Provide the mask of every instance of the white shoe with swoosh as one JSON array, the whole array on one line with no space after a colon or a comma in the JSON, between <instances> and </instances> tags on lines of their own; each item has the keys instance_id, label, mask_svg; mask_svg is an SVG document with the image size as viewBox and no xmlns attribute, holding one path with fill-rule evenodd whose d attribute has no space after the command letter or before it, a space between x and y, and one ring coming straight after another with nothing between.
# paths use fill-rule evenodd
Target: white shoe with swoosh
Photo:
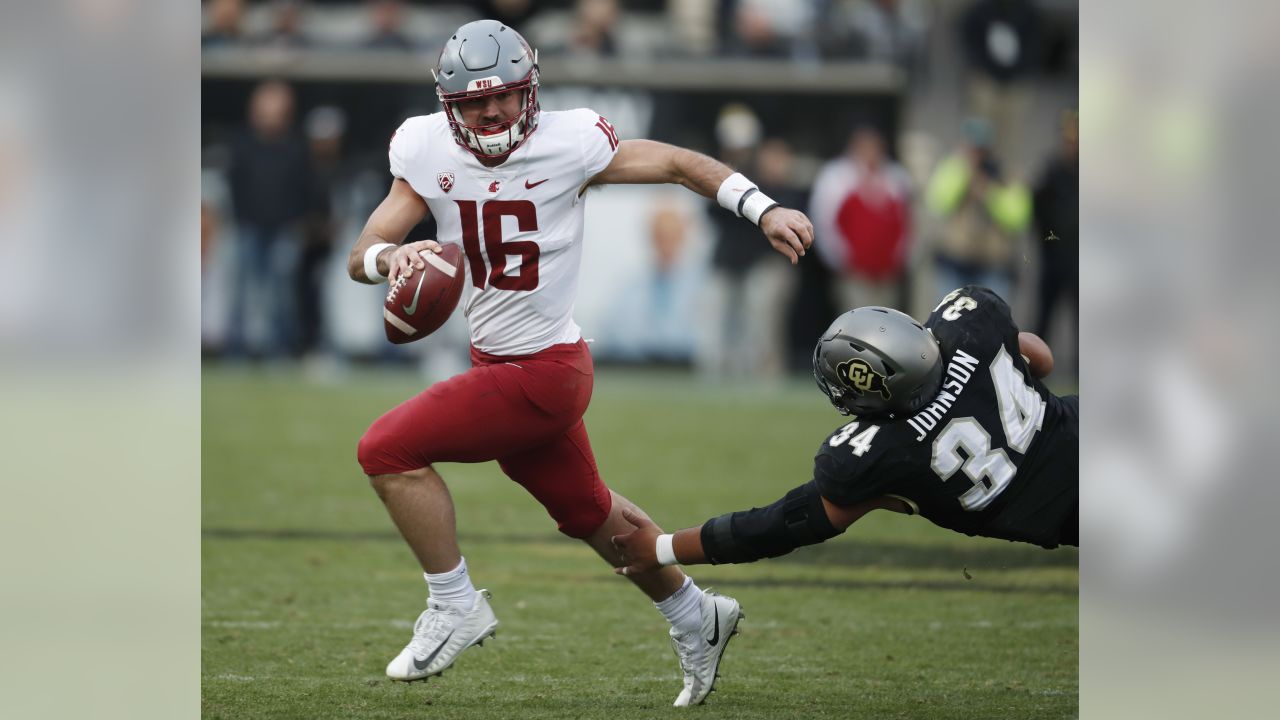
<instances>
[{"instance_id":1,"label":"white shoe with swoosh","mask_svg":"<svg viewBox=\"0 0 1280 720\"><path fill-rule=\"evenodd\" d=\"M496 633L498 622L487 600L490 595L487 590L480 590L475 605L468 611L457 606L429 599L427 608L416 621L412 640L387 666L386 675L394 680L410 682L442 674L444 670L451 666L461 652L474 645L479 645Z\"/></svg>"},{"instance_id":2,"label":"white shoe with swoosh","mask_svg":"<svg viewBox=\"0 0 1280 720\"><path fill-rule=\"evenodd\" d=\"M738 633L737 624L743 616L740 605L736 600L710 591L705 591L701 603L701 630L678 634L672 629L670 636L684 676L684 687L674 703L675 707L682 707L702 704L714 687L720 663L730 638Z\"/></svg>"}]
</instances>

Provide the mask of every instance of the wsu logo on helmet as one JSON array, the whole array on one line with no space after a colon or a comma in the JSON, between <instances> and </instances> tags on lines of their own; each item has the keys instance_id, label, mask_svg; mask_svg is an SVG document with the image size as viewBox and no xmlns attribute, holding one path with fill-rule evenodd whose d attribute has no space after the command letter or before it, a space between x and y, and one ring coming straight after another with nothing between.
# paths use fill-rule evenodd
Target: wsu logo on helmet
<instances>
[{"instance_id":1,"label":"wsu logo on helmet","mask_svg":"<svg viewBox=\"0 0 1280 720\"><path fill-rule=\"evenodd\" d=\"M454 173L446 171L438 173L437 178L439 185L444 192L447 193L451 190L454 185L455 179Z\"/></svg>"},{"instance_id":2,"label":"wsu logo on helmet","mask_svg":"<svg viewBox=\"0 0 1280 720\"><path fill-rule=\"evenodd\" d=\"M891 399L891 394L885 384L885 376L875 371L864 359L853 359L842 363L836 367L837 374L844 383L860 394L866 394L872 392L877 392L886 400Z\"/></svg>"}]
</instances>

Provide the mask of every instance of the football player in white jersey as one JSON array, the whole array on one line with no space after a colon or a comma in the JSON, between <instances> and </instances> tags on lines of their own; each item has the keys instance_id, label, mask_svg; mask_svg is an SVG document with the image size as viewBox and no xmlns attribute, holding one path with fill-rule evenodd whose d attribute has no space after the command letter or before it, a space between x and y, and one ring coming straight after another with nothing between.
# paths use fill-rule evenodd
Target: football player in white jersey
<instances>
[{"instance_id":1,"label":"football player in white jersey","mask_svg":"<svg viewBox=\"0 0 1280 720\"><path fill-rule=\"evenodd\" d=\"M358 460L422 567L429 589L428 606L416 623L412 640L385 670L392 679L411 681L441 674L467 648L493 635L498 623L483 591L475 590L457 543L452 498L432 463L497 461L504 472L542 503L564 534L584 540L615 568L624 565L610 537L630 529L621 512L644 513L602 483L582 420L593 384L591 357L572 316L583 242L584 194L591 185L677 182L761 227L766 240L795 264L812 242L812 225L800 211L779 207L749 180L709 156L647 140L620 140L609 121L589 110L539 112L537 55L515 30L488 19L462 26L444 47L434 72L444 111L407 120L392 138L389 154L394 183L352 249L348 269L353 280L373 284L423 269L422 252L439 252L442 243L459 243L464 248L468 278L462 304L470 328L473 369L434 385L377 419L359 442ZM674 705L701 704L712 689L720 659L742 613L736 600L699 589L678 567L668 566L629 576L668 620L685 681ZM437 220L438 239L402 244L408 232L430 214Z\"/></svg>"}]
</instances>

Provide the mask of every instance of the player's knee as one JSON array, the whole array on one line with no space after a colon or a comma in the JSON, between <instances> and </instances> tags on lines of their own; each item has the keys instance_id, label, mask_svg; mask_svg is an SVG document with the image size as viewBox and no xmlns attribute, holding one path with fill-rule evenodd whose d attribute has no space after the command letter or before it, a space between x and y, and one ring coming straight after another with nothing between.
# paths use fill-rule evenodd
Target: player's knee
<instances>
[{"instance_id":1,"label":"player's knee","mask_svg":"<svg viewBox=\"0 0 1280 720\"><path fill-rule=\"evenodd\" d=\"M370 486L384 502L397 493L399 489L409 487L421 481L425 475L429 472L430 468L421 468L417 470L403 472L379 474L369 474Z\"/></svg>"},{"instance_id":2,"label":"player's knee","mask_svg":"<svg viewBox=\"0 0 1280 720\"><path fill-rule=\"evenodd\" d=\"M568 536L577 539L585 539L591 536L607 521L612 508L612 496L609 490L596 476L593 484L588 488L579 487L570 492L532 492L557 524L559 531Z\"/></svg>"},{"instance_id":3,"label":"player's knee","mask_svg":"<svg viewBox=\"0 0 1280 720\"><path fill-rule=\"evenodd\" d=\"M382 454L381 449L382 442L379 434L374 431L374 427L370 427L361 437L357 446L357 460L366 474L372 476L380 474L378 467L380 458Z\"/></svg>"},{"instance_id":4,"label":"player's knee","mask_svg":"<svg viewBox=\"0 0 1280 720\"><path fill-rule=\"evenodd\" d=\"M375 422L360 439L357 446L357 459L365 474L371 477L399 473L406 470L405 459L400 457L399 446L390 433L381 428L382 422Z\"/></svg>"},{"instance_id":5,"label":"player's knee","mask_svg":"<svg viewBox=\"0 0 1280 720\"><path fill-rule=\"evenodd\" d=\"M375 492L384 502L401 490L417 485L432 476L434 471L430 465L412 470L405 471L378 473L367 473L370 485Z\"/></svg>"},{"instance_id":6,"label":"player's knee","mask_svg":"<svg viewBox=\"0 0 1280 720\"><path fill-rule=\"evenodd\" d=\"M568 536L577 539L584 539L594 534L604 523L608 516L608 511L595 508L562 513L556 519L559 531Z\"/></svg>"}]
</instances>

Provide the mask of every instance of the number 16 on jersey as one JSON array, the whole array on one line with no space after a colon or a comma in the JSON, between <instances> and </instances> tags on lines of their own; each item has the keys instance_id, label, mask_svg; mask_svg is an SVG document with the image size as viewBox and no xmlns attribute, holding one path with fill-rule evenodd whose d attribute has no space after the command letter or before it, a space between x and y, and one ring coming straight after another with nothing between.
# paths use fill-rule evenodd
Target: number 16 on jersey
<instances>
[{"instance_id":1,"label":"number 16 on jersey","mask_svg":"<svg viewBox=\"0 0 1280 720\"><path fill-rule=\"evenodd\" d=\"M501 290L528 291L537 288L539 282L538 267L540 248L536 242L529 240L503 242L502 236L503 217L514 217L520 233L532 232L538 229L536 207L529 200L489 200L480 205L474 200L455 200L460 212L464 251L468 260L473 285L482 291L487 284ZM521 258L516 274L506 275L508 255ZM486 271L485 256L480 251L482 221L483 239L490 266Z\"/></svg>"}]
</instances>

